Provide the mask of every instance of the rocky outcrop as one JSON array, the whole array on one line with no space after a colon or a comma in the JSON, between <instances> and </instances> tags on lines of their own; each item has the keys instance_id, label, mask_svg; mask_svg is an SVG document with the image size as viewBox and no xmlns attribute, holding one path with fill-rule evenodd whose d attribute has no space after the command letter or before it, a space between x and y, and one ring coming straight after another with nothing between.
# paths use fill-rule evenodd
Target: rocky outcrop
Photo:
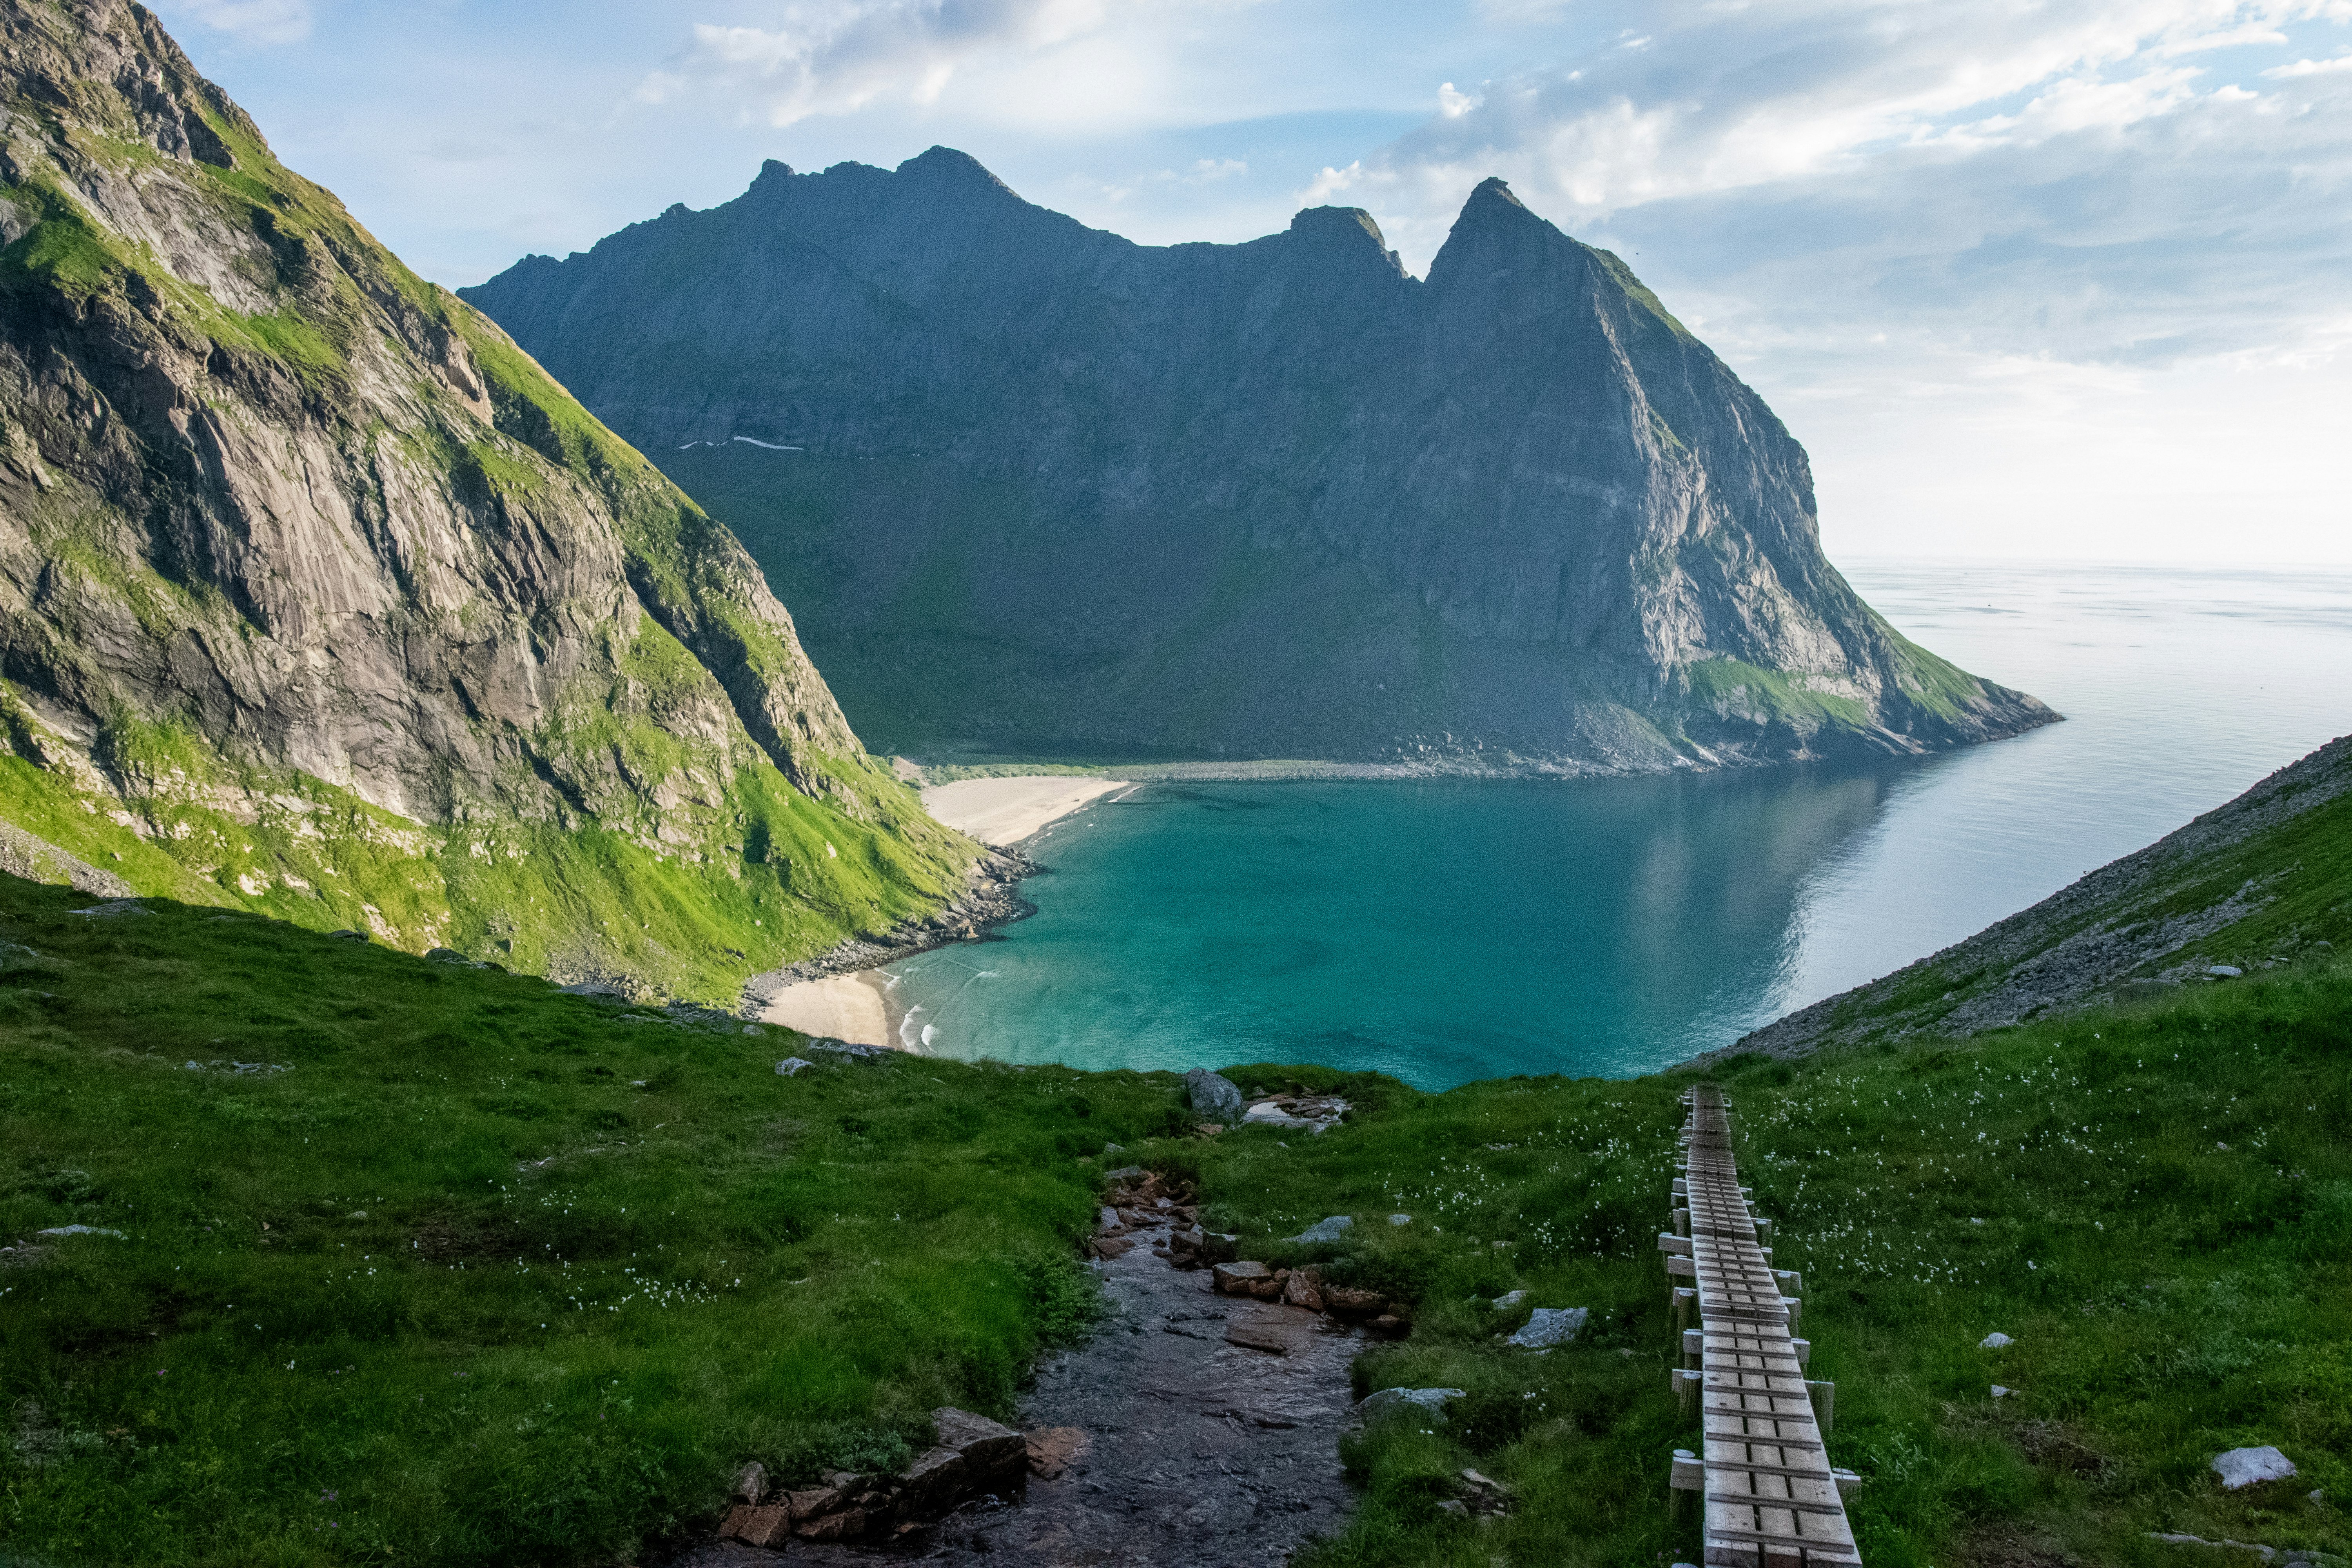
<instances>
[{"instance_id":1,"label":"rocky outcrop","mask_svg":"<svg viewBox=\"0 0 2352 1568\"><path fill-rule=\"evenodd\" d=\"M195 70L147 10L115 0L0 0L0 720L13 755L0 764L0 814L146 892L250 906L316 926L358 926L416 950L442 943L559 974L723 994L735 977L921 908L969 858L863 750L751 557L735 539L593 417L479 313L406 270L327 193L278 164L256 124Z\"/></svg>"},{"instance_id":2,"label":"rocky outcrop","mask_svg":"<svg viewBox=\"0 0 2352 1568\"><path fill-rule=\"evenodd\" d=\"M2086 875L2045 900L1898 972L1797 1011L1697 1061L1701 1065L1748 1051L1788 1057L1880 1037L1927 1034L1960 1037L2090 1002L2161 996L2167 988L2284 965L2299 957L2334 952L2333 940L2318 933L2342 924L2342 868L2334 847L2352 837L2352 736L2339 738L2155 844Z\"/></svg>"},{"instance_id":3,"label":"rocky outcrop","mask_svg":"<svg viewBox=\"0 0 2352 1568\"><path fill-rule=\"evenodd\" d=\"M891 172L851 163L804 175L771 162L743 197L703 213L675 207L563 261L535 256L467 294L742 535L811 622L813 644L858 721L898 748L1173 758L1308 758L1496 770L1640 769L1927 749L2011 732L2055 717L2032 699L1979 680L1904 640L1860 600L1822 553L1807 455L1768 408L1612 255L1573 241L1492 180L1474 193L1424 280L1406 275L1366 213L1329 207L1301 212L1286 232L1241 245L1138 246L1024 202L964 154L936 148Z\"/></svg>"}]
</instances>

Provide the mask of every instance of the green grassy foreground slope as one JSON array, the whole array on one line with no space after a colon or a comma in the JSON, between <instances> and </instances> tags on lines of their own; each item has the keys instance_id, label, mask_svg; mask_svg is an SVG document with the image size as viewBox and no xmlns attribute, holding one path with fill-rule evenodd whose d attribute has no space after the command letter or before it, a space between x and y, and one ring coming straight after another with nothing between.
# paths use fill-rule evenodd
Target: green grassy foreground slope
<instances>
[{"instance_id":1,"label":"green grassy foreground slope","mask_svg":"<svg viewBox=\"0 0 2352 1568\"><path fill-rule=\"evenodd\" d=\"M1367 1220L1329 1272L1415 1301L1414 1334L1359 1362L1358 1392L1402 1384L1470 1390L1436 1430L1381 1426L1346 1449L1367 1490L1360 1516L1315 1563L1649 1563L1696 1544L1668 1521L1666 1454L1692 1441L1668 1397L1665 1280L1657 1256L1682 1073L1627 1082L1513 1079L1426 1096L1389 1080L1277 1066L1233 1069L1243 1087L1339 1086L1360 1108L1349 1125L1286 1148L1266 1129L1180 1142L1177 1079L898 1058L778 1078L793 1037L740 1022L593 1005L532 981L329 940L263 919L158 904L148 917L79 918L77 895L7 879L0 897L0 1557L41 1563L617 1563L667 1533L708 1526L733 1465L757 1456L788 1477L902 1457L938 1402L1011 1415L1029 1358L1088 1321L1092 1293L1076 1259L1106 1139L1201 1181L1208 1212L1265 1258L1305 1258L1273 1239L1334 1212ZM1738 1110L1743 1168L1805 1281L1815 1373L1840 1384L1832 1457L1866 1478L1850 1507L1874 1564L2175 1563L2150 1529L2346 1552L2341 1498L2352 1468L2352 973L2326 954L2272 974L1992 1035L1721 1067ZM1522 1287L1533 1304L1593 1308L1585 1339L1543 1358L1506 1352L1491 1298ZM2221 1447L2268 1442L2303 1468L2296 1482L2227 1496L2202 1467ZM1515 1486L1517 1511L1484 1524L1437 1509L1465 1464ZM39 1238L71 1223L125 1234Z\"/></svg>"}]
</instances>

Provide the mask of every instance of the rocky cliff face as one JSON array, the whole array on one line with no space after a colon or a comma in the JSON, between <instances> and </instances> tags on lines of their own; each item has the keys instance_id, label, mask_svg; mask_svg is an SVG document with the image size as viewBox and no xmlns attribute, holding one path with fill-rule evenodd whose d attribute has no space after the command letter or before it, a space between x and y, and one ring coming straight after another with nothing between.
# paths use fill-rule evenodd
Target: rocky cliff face
<instances>
[{"instance_id":1,"label":"rocky cliff face","mask_svg":"<svg viewBox=\"0 0 2352 1568\"><path fill-rule=\"evenodd\" d=\"M1857 597L1821 552L1807 457L1768 408L1610 255L1576 243L1491 180L1474 194L1424 281L1405 275L1364 212L1303 211L1286 233L1237 246L1139 247L1024 202L965 155L938 148L891 172L850 163L803 176L772 162L742 198L704 213L676 207L564 261L532 257L467 295L742 536L802 611L815 649L861 727L900 748L1080 754L1416 760L1472 768L1643 768L1930 748L2013 732L2055 715L1906 643Z\"/></svg>"},{"instance_id":2,"label":"rocky cliff face","mask_svg":"<svg viewBox=\"0 0 2352 1568\"><path fill-rule=\"evenodd\" d=\"M577 405L491 322L402 267L324 191L280 166L252 121L192 67L148 11L113 0L0 0L0 817L142 891L250 906L308 922L675 990L726 994L736 976L918 909L949 881L965 851L866 755L754 563L734 538Z\"/></svg>"}]
</instances>

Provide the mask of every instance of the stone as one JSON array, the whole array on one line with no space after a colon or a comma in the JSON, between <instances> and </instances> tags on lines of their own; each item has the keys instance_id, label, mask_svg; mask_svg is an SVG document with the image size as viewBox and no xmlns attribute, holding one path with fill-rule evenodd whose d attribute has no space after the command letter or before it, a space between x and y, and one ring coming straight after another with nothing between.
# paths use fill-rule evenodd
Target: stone
<instances>
[{"instance_id":1,"label":"stone","mask_svg":"<svg viewBox=\"0 0 2352 1568\"><path fill-rule=\"evenodd\" d=\"M1146 1173L1143 1167L1131 1164L1106 1172L1106 1178L1113 1183L1144 1177Z\"/></svg>"},{"instance_id":2,"label":"stone","mask_svg":"<svg viewBox=\"0 0 2352 1568\"><path fill-rule=\"evenodd\" d=\"M108 919L147 916L152 912L140 903L129 899L119 899L113 900L66 912L72 915L94 919ZM336 936L358 936L353 932L335 932Z\"/></svg>"},{"instance_id":3,"label":"stone","mask_svg":"<svg viewBox=\"0 0 2352 1568\"><path fill-rule=\"evenodd\" d=\"M1032 1474L1044 1480L1055 1480L1087 1456L1092 1447L1092 1436L1081 1427L1045 1427L1025 1434L1024 1440L1027 1459Z\"/></svg>"},{"instance_id":4,"label":"stone","mask_svg":"<svg viewBox=\"0 0 2352 1568\"><path fill-rule=\"evenodd\" d=\"M427 950L424 955L425 960L432 963L467 964L471 962L464 953L445 946L436 946Z\"/></svg>"},{"instance_id":5,"label":"stone","mask_svg":"<svg viewBox=\"0 0 2352 1568\"><path fill-rule=\"evenodd\" d=\"M1223 1335L1225 1342L1275 1355L1286 1355L1291 1348L1291 1339L1278 1324L1244 1319L1229 1322Z\"/></svg>"},{"instance_id":6,"label":"stone","mask_svg":"<svg viewBox=\"0 0 2352 1568\"><path fill-rule=\"evenodd\" d=\"M1359 1402L1355 1408L1356 1417L1368 1423L1401 1415L1442 1415L1446 1401L1464 1396L1465 1391L1456 1388L1391 1388L1376 1392Z\"/></svg>"},{"instance_id":7,"label":"stone","mask_svg":"<svg viewBox=\"0 0 2352 1568\"><path fill-rule=\"evenodd\" d=\"M1516 1307L1527 1298L1528 1292L1525 1289L1517 1289L1494 1299L1491 1306L1497 1311L1507 1311Z\"/></svg>"},{"instance_id":8,"label":"stone","mask_svg":"<svg viewBox=\"0 0 2352 1568\"><path fill-rule=\"evenodd\" d=\"M1218 1293L1231 1295L1254 1295L1255 1286L1273 1281L1273 1273L1264 1263L1254 1261L1237 1261L1219 1264L1213 1269L1214 1288Z\"/></svg>"},{"instance_id":9,"label":"stone","mask_svg":"<svg viewBox=\"0 0 2352 1568\"><path fill-rule=\"evenodd\" d=\"M801 1072L814 1068L816 1064L800 1057L794 1056L779 1061L775 1070L778 1075L791 1077L796 1076Z\"/></svg>"},{"instance_id":10,"label":"stone","mask_svg":"<svg viewBox=\"0 0 2352 1568\"><path fill-rule=\"evenodd\" d=\"M780 1546L792 1533L792 1518L788 1507L782 1505L739 1505L731 1510L720 1533L756 1547L766 1548Z\"/></svg>"},{"instance_id":11,"label":"stone","mask_svg":"<svg viewBox=\"0 0 2352 1568\"><path fill-rule=\"evenodd\" d=\"M795 1534L810 1540L833 1541L852 1539L864 1533L867 1526L867 1514L863 1509L851 1508L810 1519L796 1519L793 1528Z\"/></svg>"},{"instance_id":12,"label":"stone","mask_svg":"<svg viewBox=\"0 0 2352 1568\"><path fill-rule=\"evenodd\" d=\"M1319 1277L1314 1269L1295 1270L1285 1283L1281 1299L1285 1303L1319 1313L1323 1310L1324 1305L1319 1288Z\"/></svg>"},{"instance_id":13,"label":"stone","mask_svg":"<svg viewBox=\"0 0 2352 1568\"><path fill-rule=\"evenodd\" d=\"M1979 1343L1979 1349L1996 1350L2005 1348L2015 1342L2012 1337L2001 1332L1996 1331L1987 1335Z\"/></svg>"},{"instance_id":14,"label":"stone","mask_svg":"<svg viewBox=\"0 0 2352 1568\"><path fill-rule=\"evenodd\" d=\"M1330 1243L1340 1241L1352 1229L1353 1222L1351 1216L1341 1215L1326 1217L1296 1236L1285 1238L1287 1242L1300 1244Z\"/></svg>"},{"instance_id":15,"label":"stone","mask_svg":"<svg viewBox=\"0 0 2352 1568\"><path fill-rule=\"evenodd\" d=\"M1107 1142L1100 1152L1101 1155L1106 1158L1127 1152L1124 1146L1112 1142Z\"/></svg>"},{"instance_id":16,"label":"stone","mask_svg":"<svg viewBox=\"0 0 2352 1568\"><path fill-rule=\"evenodd\" d=\"M329 939L366 943L371 940L368 934L355 930L348 929L341 929L328 933Z\"/></svg>"},{"instance_id":17,"label":"stone","mask_svg":"<svg viewBox=\"0 0 2352 1568\"><path fill-rule=\"evenodd\" d=\"M1237 1118L1243 1109L1244 1098L1239 1088L1229 1079L1212 1070L1196 1068L1186 1072L1184 1080L1189 1106L1196 1112L1222 1122L1230 1122Z\"/></svg>"},{"instance_id":18,"label":"stone","mask_svg":"<svg viewBox=\"0 0 2352 1568\"><path fill-rule=\"evenodd\" d=\"M1376 1291L1324 1285L1321 1290L1326 1310L1342 1317L1370 1318L1385 1313L1387 1307L1386 1300Z\"/></svg>"},{"instance_id":19,"label":"stone","mask_svg":"<svg viewBox=\"0 0 2352 1568\"><path fill-rule=\"evenodd\" d=\"M120 1239L125 1238L125 1234L118 1229L96 1227L81 1224L72 1224L68 1226L40 1229L35 1234L45 1237L98 1236Z\"/></svg>"},{"instance_id":20,"label":"stone","mask_svg":"<svg viewBox=\"0 0 2352 1568\"><path fill-rule=\"evenodd\" d=\"M2297 1474L2296 1467L2275 1447L2233 1448L2218 1455L2211 1460L2210 1467L2221 1478L2225 1489L2236 1490L2252 1485L2293 1478Z\"/></svg>"},{"instance_id":21,"label":"stone","mask_svg":"<svg viewBox=\"0 0 2352 1568\"><path fill-rule=\"evenodd\" d=\"M1412 1216L1408 1214L1392 1214L1388 1216L1390 1224L1394 1226L1409 1226L1412 1222Z\"/></svg>"},{"instance_id":22,"label":"stone","mask_svg":"<svg viewBox=\"0 0 2352 1568\"><path fill-rule=\"evenodd\" d=\"M1410 1321L1391 1312L1385 1312L1370 1320L1365 1325L1366 1330L1376 1336L1387 1338L1402 1338L1410 1332Z\"/></svg>"},{"instance_id":23,"label":"stone","mask_svg":"<svg viewBox=\"0 0 2352 1568\"><path fill-rule=\"evenodd\" d=\"M1536 1308L1528 1323L1509 1336L1507 1342L1519 1348L1544 1349L1572 1342L1585 1325L1589 1316L1589 1308L1563 1309Z\"/></svg>"},{"instance_id":24,"label":"stone","mask_svg":"<svg viewBox=\"0 0 2352 1568\"><path fill-rule=\"evenodd\" d=\"M763 1465L756 1460L743 1466L737 1475L730 1489L730 1495L744 1504L758 1504L766 1489L766 1472Z\"/></svg>"},{"instance_id":25,"label":"stone","mask_svg":"<svg viewBox=\"0 0 2352 1568\"><path fill-rule=\"evenodd\" d=\"M989 1418L951 1407L940 1407L931 1413L940 1445L957 1448L970 1468L976 1484L983 1485L1025 1466L1026 1446L1023 1435Z\"/></svg>"},{"instance_id":26,"label":"stone","mask_svg":"<svg viewBox=\"0 0 2352 1568\"><path fill-rule=\"evenodd\" d=\"M1124 1256L1137 1245L1136 1237L1125 1236L1097 1237L1090 1245L1095 1257L1104 1259L1112 1259Z\"/></svg>"},{"instance_id":27,"label":"stone","mask_svg":"<svg viewBox=\"0 0 2352 1568\"><path fill-rule=\"evenodd\" d=\"M845 1500L844 1489L837 1485L829 1483L818 1488L789 1492L782 1500L794 1521L817 1517L834 1511Z\"/></svg>"},{"instance_id":28,"label":"stone","mask_svg":"<svg viewBox=\"0 0 2352 1568\"><path fill-rule=\"evenodd\" d=\"M2235 978L2243 976L2243 970L2238 966L2223 964L2216 964L2209 967L2206 973L2210 976L2217 978Z\"/></svg>"},{"instance_id":29,"label":"stone","mask_svg":"<svg viewBox=\"0 0 2352 1568\"><path fill-rule=\"evenodd\" d=\"M1108 1205L1098 1207L1097 1235L1107 1235L1120 1231L1123 1227L1120 1215L1115 1208Z\"/></svg>"},{"instance_id":30,"label":"stone","mask_svg":"<svg viewBox=\"0 0 2352 1568\"><path fill-rule=\"evenodd\" d=\"M887 1047L852 1043L832 1037L815 1037L809 1040L806 1049L825 1054L842 1056L862 1063L877 1063L896 1054Z\"/></svg>"},{"instance_id":31,"label":"stone","mask_svg":"<svg viewBox=\"0 0 2352 1568\"><path fill-rule=\"evenodd\" d=\"M949 1500L961 1489L969 1475L969 1467L961 1452L954 1447L943 1445L928 1449L907 1467L903 1479L908 1500L917 1508L927 1508Z\"/></svg>"}]
</instances>

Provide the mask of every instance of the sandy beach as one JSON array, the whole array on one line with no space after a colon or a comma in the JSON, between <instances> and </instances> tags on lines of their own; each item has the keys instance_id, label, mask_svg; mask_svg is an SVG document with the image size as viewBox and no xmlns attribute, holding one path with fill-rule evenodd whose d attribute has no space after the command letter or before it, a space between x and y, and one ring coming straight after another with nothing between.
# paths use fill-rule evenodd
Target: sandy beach
<instances>
[{"instance_id":1,"label":"sandy beach","mask_svg":"<svg viewBox=\"0 0 2352 1568\"><path fill-rule=\"evenodd\" d=\"M1036 834L1055 820L1108 794L1129 787L1129 781L1075 776L1024 776L967 779L923 790L923 805L937 820L996 847L1009 847Z\"/></svg>"},{"instance_id":2,"label":"sandy beach","mask_svg":"<svg viewBox=\"0 0 2352 1568\"><path fill-rule=\"evenodd\" d=\"M1066 776L1026 776L965 780L922 791L925 807L940 822L998 847L1008 847L1037 834L1056 820L1108 794L1129 787L1129 781ZM877 968L802 981L782 987L759 1006L758 1018L815 1037L828 1037L856 1044L908 1048L899 1035L901 1010L890 1001L889 977Z\"/></svg>"},{"instance_id":3,"label":"sandy beach","mask_svg":"<svg viewBox=\"0 0 2352 1568\"><path fill-rule=\"evenodd\" d=\"M770 999L758 1014L762 1021L788 1027L813 1037L829 1037L855 1044L898 1047L882 973L870 970L804 982L785 987Z\"/></svg>"}]
</instances>

